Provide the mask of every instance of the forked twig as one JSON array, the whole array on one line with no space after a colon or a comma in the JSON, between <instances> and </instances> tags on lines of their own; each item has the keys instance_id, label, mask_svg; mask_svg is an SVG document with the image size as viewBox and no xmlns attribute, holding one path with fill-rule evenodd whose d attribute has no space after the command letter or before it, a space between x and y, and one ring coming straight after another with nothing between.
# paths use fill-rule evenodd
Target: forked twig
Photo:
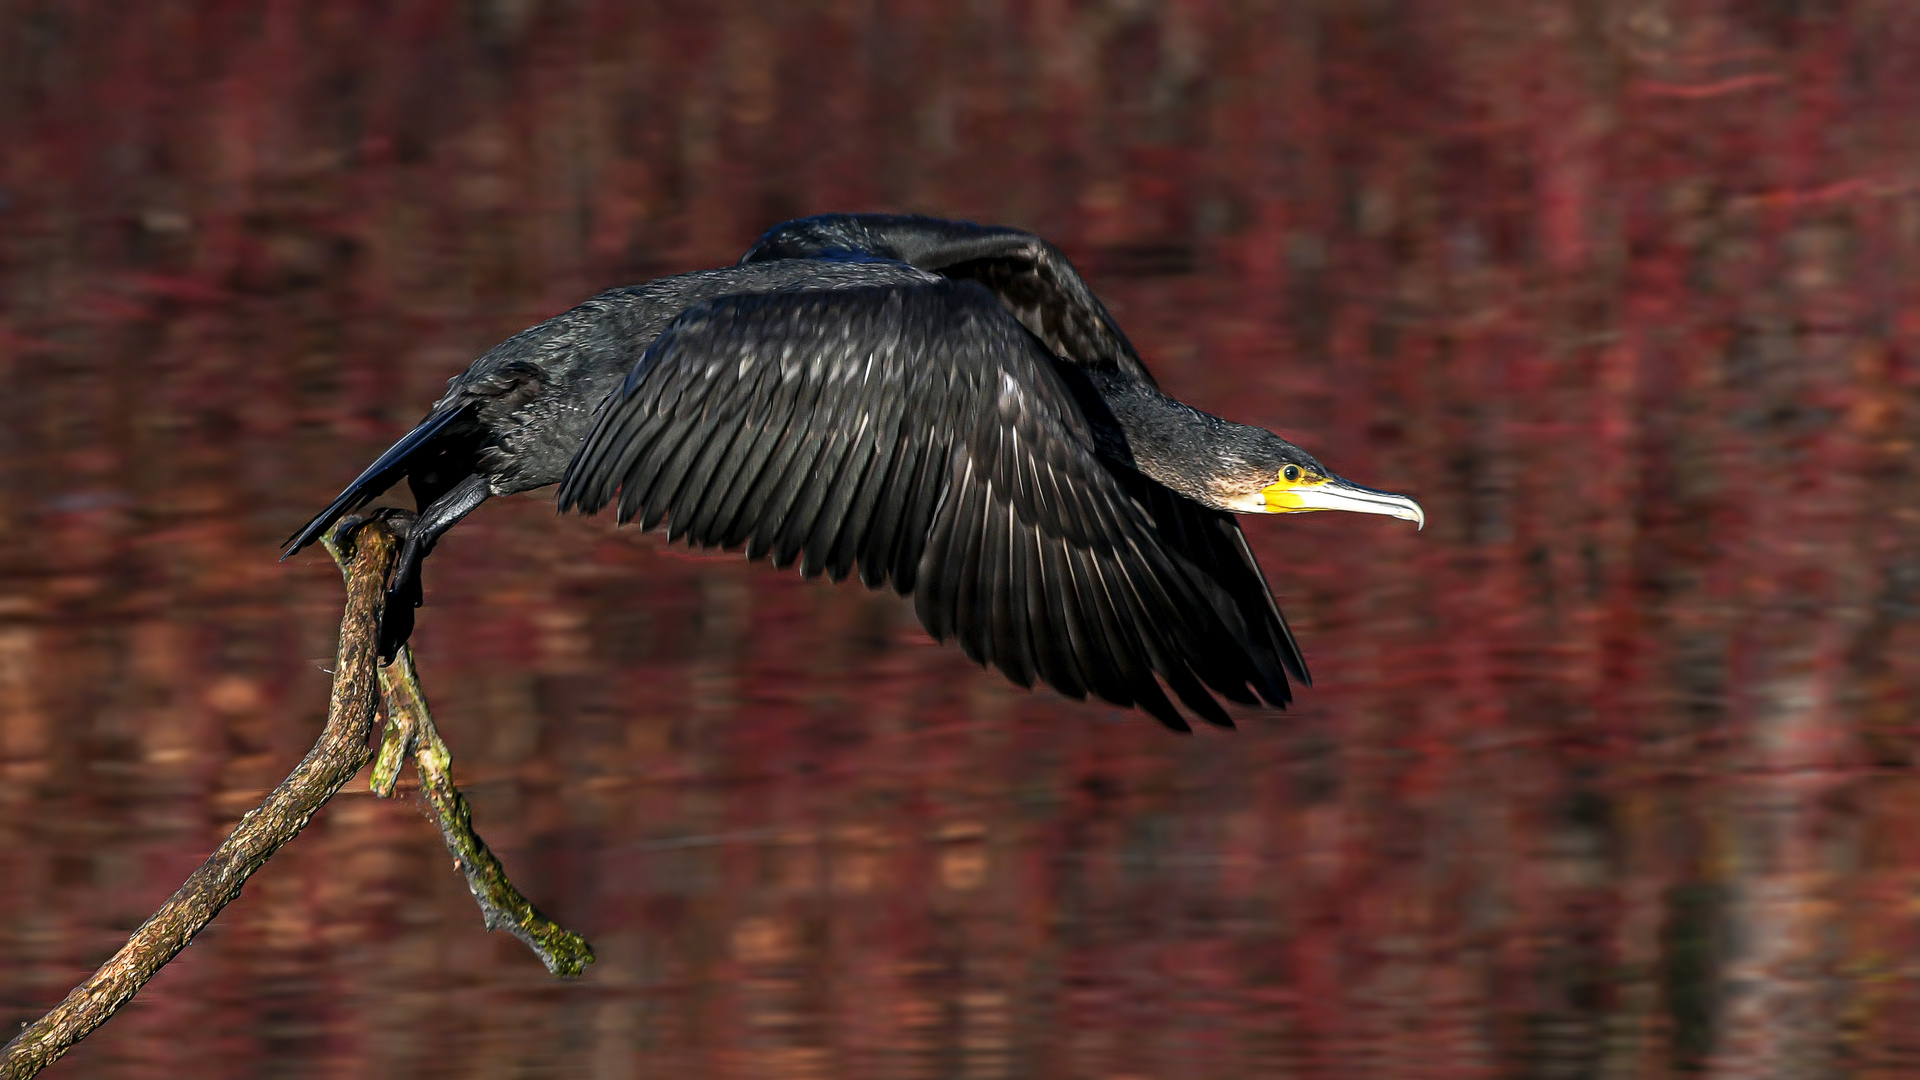
<instances>
[{"instance_id":1,"label":"forked twig","mask_svg":"<svg viewBox=\"0 0 1920 1080\"><path fill-rule=\"evenodd\" d=\"M469 805L451 780L451 754L436 730L408 647L402 646L394 661L380 670L380 683L389 721L370 784L376 795L391 796L401 760L411 753L447 848L464 876L489 930L505 930L521 940L538 955L550 973L562 977L577 977L594 958L590 944L540 912L511 882L498 859L472 827Z\"/></svg>"},{"instance_id":2,"label":"forked twig","mask_svg":"<svg viewBox=\"0 0 1920 1080\"><path fill-rule=\"evenodd\" d=\"M393 531L376 519L358 528L343 548L330 536L324 541L346 578L346 600L327 722L319 740L288 777L238 823L232 833L120 950L46 1015L26 1027L0 1051L0 1080L26 1080L59 1058L118 1011L241 891L246 881L306 825L314 813L373 757L370 742L378 695L386 701L388 724L371 785L377 795L391 796L401 760L412 754L447 847L465 876L489 929L504 929L528 944L554 975L576 976L594 957L586 941L545 917L511 884L498 860L472 828L468 805L450 778L450 754L434 728L409 650L403 648L395 662L382 668L377 661L377 640L384 589L397 547Z\"/></svg>"}]
</instances>

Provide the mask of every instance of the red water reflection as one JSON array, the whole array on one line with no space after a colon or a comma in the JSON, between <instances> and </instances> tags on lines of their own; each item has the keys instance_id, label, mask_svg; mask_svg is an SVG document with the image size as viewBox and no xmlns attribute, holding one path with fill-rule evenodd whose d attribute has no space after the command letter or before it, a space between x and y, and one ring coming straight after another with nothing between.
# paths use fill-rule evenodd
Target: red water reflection
<instances>
[{"instance_id":1,"label":"red water reflection","mask_svg":"<svg viewBox=\"0 0 1920 1080\"><path fill-rule=\"evenodd\" d=\"M1076 258L1173 393L1297 438L1344 474L1421 497L1431 527L1324 516L1249 527L1319 679L1291 714L1246 714L1239 733L1176 738L1136 715L1016 691L924 639L898 601L665 547L529 499L490 504L441 545L415 643L481 826L537 901L594 940L602 960L578 983L553 983L515 941L488 935L414 807L345 794L131 1008L59 1067L72 1076L446 1075L450 1076L1023 1077L1909 1075L1920 1063L1913 708L1920 689L1920 376L1915 261L1920 258L1920 10L1901 2L1410 0L1398 3L647 4L368 0L311 5L25 3L0 8L0 472L0 1018L36 1016L113 948L305 748L320 724L340 586L323 559L275 564L273 546L411 422L477 351L607 285L730 260L769 222L818 209L908 209L1029 226Z\"/></svg>"}]
</instances>

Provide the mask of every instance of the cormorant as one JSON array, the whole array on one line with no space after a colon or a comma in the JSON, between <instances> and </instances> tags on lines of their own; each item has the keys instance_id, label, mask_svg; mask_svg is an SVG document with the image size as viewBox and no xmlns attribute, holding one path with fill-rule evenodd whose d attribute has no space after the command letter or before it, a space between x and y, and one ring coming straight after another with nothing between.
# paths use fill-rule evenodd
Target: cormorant
<instances>
[{"instance_id":1,"label":"cormorant","mask_svg":"<svg viewBox=\"0 0 1920 1080\"><path fill-rule=\"evenodd\" d=\"M1038 678L1066 695L1140 707L1174 730L1189 730L1165 690L1205 721L1233 726L1214 696L1282 707L1309 673L1234 514L1347 510L1425 522L1413 499L1345 482L1304 450L1263 429L1225 421L1163 395L1116 323L1059 250L1028 232L913 216L836 213L787 222L766 233L734 267L690 273L604 293L495 347L455 379L425 418L287 543L288 556L406 475L420 506L393 575L381 651L390 658L411 630L421 561L444 531L488 497L559 483L558 507L591 514L614 502L618 522L668 523L669 538L731 549L838 581L857 569L862 583L911 595L923 626L1026 687Z\"/></svg>"}]
</instances>

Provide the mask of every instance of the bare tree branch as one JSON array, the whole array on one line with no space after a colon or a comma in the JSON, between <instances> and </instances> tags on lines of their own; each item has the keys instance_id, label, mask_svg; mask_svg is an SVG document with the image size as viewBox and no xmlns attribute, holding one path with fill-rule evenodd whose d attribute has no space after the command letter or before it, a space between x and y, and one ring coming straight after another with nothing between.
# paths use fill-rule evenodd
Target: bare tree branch
<instances>
[{"instance_id":1,"label":"bare tree branch","mask_svg":"<svg viewBox=\"0 0 1920 1080\"><path fill-rule=\"evenodd\" d=\"M376 637L384 587L396 550L394 535L383 523L373 522L354 534L347 573L346 600L327 722L317 744L260 806L243 817L232 833L157 912L132 935L127 944L45 1016L23 1029L0 1053L0 1079L24 1080L58 1059L109 1018L240 893L247 879L305 827L312 815L368 761L378 691Z\"/></svg>"}]
</instances>

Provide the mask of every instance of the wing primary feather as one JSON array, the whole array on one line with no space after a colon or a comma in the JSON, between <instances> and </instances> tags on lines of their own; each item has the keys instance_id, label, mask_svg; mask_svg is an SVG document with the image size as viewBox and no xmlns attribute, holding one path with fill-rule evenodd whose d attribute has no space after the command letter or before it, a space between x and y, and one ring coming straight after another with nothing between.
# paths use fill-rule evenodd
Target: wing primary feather
<instances>
[{"instance_id":1,"label":"wing primary feather","mask_svg":"<svg viewBox=\"0 0 1920 1080\"><path fill-rule=\"evenodd\" d=\"M698 394L692 405L703 401L709 383L678 362L690 351L671 326L643 357L629 376L626 392L613 402L569 467L569 473L581 473L594 497L580 501L581 511L591 513L613 499L616 487L620 489L620 511L616 519L623 524L631 519L654 472L686 432L688 394ZM636 485L636 474L649 478Z\"/></svg>"},{"instance_id":2,"label":"wing primary feather","mask_svg":"<svg viewBox=\"0 0 1920 1080\"><path fill-rule=\"evenodd\" d=\"M740 476L751 460L770 423L771 416L781 405L768 386L768 365L755 363L729 391L729 408L733 418L733 431L723 450L715 454L695 496L673 510L676 530L687 535L691 542L706 546L723 546L725 538L718 519L736 510L741 500Z\"/></svg>"},{"instance_id":3,"label":"wing primary feather","mask_svg":"<svg viewBox=\"0 0 1920 1080\"><path fill-rule=\"evenodd\" d=\"M1024 687L1031 687L1031 673L1023 671L1025 658L1015 652L1011 629L1006 620L1005 595L1008 585L1008 558L1005 523L1003 517L1004 493L990 490L982 501L978 563L974 580L974 614L979 623L979 635L995 665L1012 681Z\"/></svg>"},{"instance_id":4,"label":"wing primary feather","mask_svg":"<svg viewBox=\"0 0 1920 1080\"><path fill-rule=\"evenodd\" d=\"M748 557L756 559L764 556L778 532L779 516L792 501L793 491L788 479L809 443L820 393L819 386L808 383L797 391L793 417L748 494L732 531L745 543ZM800 467L803 471L809 463L802 460Z\"/></svg>"},{"instance_id":5,"label":"wing primary feather","mask_svg":"<svg viewBox=\"0 0 1920 1080\"><path fill-rule=\"evenodd\" d=\"M1157 543L1139 548L1138 556L1154 576L1164 599L1185 614L1181 648L1196 674L1217 693L1244 705L1287 700L1282 621L1237 525L1229 515L1199 507L1175 493L1134 474L1122 474L1123 484L1144 505Z\"/></svg>"},{"instance_id":6,"label":"wing primary feather","mask_svg":"<svg viewBox=\"0 0 1920 1080\"><path fill-rule=\"evenodd\" d=\"M1141 707L1173 731L1190 732L1192 728L1167 698L1155 676L1160 665L1147 635L1148 631L1147 617L1124 586L1109 579L1100 560L1088 559L1088 567L1104 619L1104 627L1116 643L1116 656L1127 665L1126 673Z\"/></svg>"},{"instance_id":7,"label":"wing primary feather","mask_svg":"<svg viewBox=\"0 0 1920 1080\"><path fill-rule=\"evenodd\" d=\"M1039 537L1036 527L1019 521L1016 515L1012 536L1013 564L1018 567L1019 588L1014 595L1015 602L1024 606L1024 613L1025 632L1041 679L1067 697L1083 700L1088 690L1072 658L1072 644L1064 610L1052 610L1054 591L1048 582L1042 546L1046 541Z\"/></svg>"},{"instance_id":8,"label":"wing primary feather","mask_svg":"<svg viewBox=\"0 0 1920 1080\"><path fill-rule=\"evenodd\" d=\"M1115 556L1121 580L1147 620L1141 629L1151 626L1164 640L1171 639L1174 654L1202 658L1226 636L1220 632L1217 615L1208 604L1193 594L1184 576L1157 546L1128 537L1116 544Z\"/></svg>"},{"instance_id":9,"label":"wing primary feather","mask_svg":"<svg viewBox=\"0 0 1920 1080\"><path fill-rule=\"evenodd\" d=\"M891 557L894 587L901 595L915 591L920 567L924 564L930 529L947 497L953 481L951 459L955 456L951 442L941 441L922 449L918 478L914 481L913 496L906 506Z\"/></svg>"},{"instance_id":10,"label":"wing primary feather","mask_svg":"<svg viewBox=\"0 0 1920 1080\"><path fill-rule=\"evenodd\" d=\"M1089 628L1096 635L1101 654L1112 664L1114 674L1127 685L1129 693L1139 698L1149 685L1158 689L1148 657L1138 640L1135 629L1144 619L1144 614L1134 611L1106 578L1101 553L1075 547L1072 552L1076 583L1082 591L1083 604L1090 613Z\"/></svg>"},{"instance_id":11,"label":"wing primary feather","mask_svg":"<svg viewBox=\"0 0 1920 1080\"><path fill-rule=\"evenodd\" d=\"M753 407L741 422L742 430L708 484L706 492L688 516L687 532L696 542L715 547L732 547L741 542L732 538L732 523L737 517L750 487L790 414L792 402L777 395L778 386L769 386L770 379L763 377L756 380L751 390Z\"/></svg>"},{"instance_id":12,"label":"wing primary feather","mask_svg":"<svg viewBox=\"0 0 1920 1080\"><path fill-rule=\"evenodd\" d=\"M1042 534L1038 526L1030 525L1025 527L1034 556L1034 567L1038 588L1036 626L1044 619L1046 639L1063 674L1086 693L1099 694L1096 681L1091 677L1082 659L1088 647L1087 632L1083 626L1061 542L1056 538Z\"/></svg>"},{"instance_id":13,"label":"wing primary feather","mask_svg":"<svg viewBox=\"0 0 1920 1080\"><path fill-rule=\"evenodd\" d=\"M1181 537L1171 554L1184 562L1191 582L1215 611L1236 642L1245 646L1232 657L1237 661L1236 678L1245 695L1234 699L1258 705L1276 680L1282 689L1287 681L1284 669L1271 596L1256 568L1245 565L1231 536L1237 528L1229 515L1195 508L1188 501L1169 493L1163 497L1167 509L1156 517L1181 525Z\"/></svg>"},{"instance_id":14,"label":"wing primary feather","mask_svg":"<svg viewBox=\"0 0 1920 1080\"><path fill-rule=\"evenodd\" d=\"M976 445L981 446L980 471L987 479L977 504L978 522L976 545L977 555L969 569L972 618L984 650L1010 678L1024 686L1031 685L1030 674L1024 683L1016 676L1018 662L1012 658L1009 628L1005 625L1001 597L1006 587L1007 554L1000 510L1012 494L1002 478L1006 476L1003 457L1008 426L995 424L976 434Z\"/></svg>"},{"instance_id":15,"label":"wing primary feather","mask_svg":"<svg viewBox=\"0 0 1920 1080\"><path fill-rule=\"evenodd\" d=\"M595 430L593 440L583 447L569 467L569 477L577 483L573 504L583 513L593 514L612 502L642 458L671 427L671 417L651 410L647 401L622 402Z\"/></svg>"},{"instance_id":16,"label":"wing primary feather","mask_svg":"<svg viewBox=\"0 0 1920 1080\"><path fill-rule=\"evenodd\" d=\"M1149 714L1169 730L1183 734L1189 734L1192 730L1191 726L1155 682L1149 690L1142 690L1137 696L1136 706Z\"/></svg>"},{"instance_id":17,"label":"wing primary feather","mask_svg":"<svg viewBox=\"0 0 1920 1080\"><path fill-rule=\"evenodd\" d=\"M677 487L662 492L657 501L668 509L670 542L687 536L692 543L708 544L706 537L691 532L699 509L708 499L724 500L724 494L716 490L716 474L730 458L736 461L753 439L753 413L759 408L758 372L749 380L739 380L710 391L701 420L704 429L690 457L690 463ZM729 359L736 365L746 361Z\"/></svg>"},{"instance_id":18,"label":"wing primary feather","mask_svg":"<svg viewBox=\"0 0 1920 1080\"><path fill-rule=\"evenodd\" d=\"M1005 500L993 503L993 513L988 525L991 542L988 557L993 568L990 608L997 663L1013 682L1023 687L1031 687L1035 674L1035 658L1026 634L1027 623L1025 605L1027 589L1024 560L1020 558L1014 535L1017 521L1011 504Z\"/></svg>"},{"instance_id":19,"label":"wing primary feather","mask_svg":"<svg viewBox=\"0 0 1920 1080\"><path fill-rule=\"evenodd\" d=\"M958 515L941 511L933 516L915 570L902 575L912 583L907 587L914 597L917 616L934 640L944 641L953 635L955 622L955 598L952 592ZM947 492L940 501L942 510L950 499L963 499L971 478L967 470L970 460L955 460Z\"/></svg>"},{"instance_id":20,"label":"wing primary feather","mask_svg":"<svg viewBox=\"0 0 1920 1080\"><path fill-rule=\"evenodd\" d=\"M771 558L808 476L813 474L823 436L817 429L818 418L809 415L806 424L790 434L787 444L781 449L778 475L770 471L764 490L755 492L762 497L752 514L753 526L745 547L749 558ZM776 565L786 565L775 559Z\"/></svg>"},{"instance_id":21,"label":"wing primary feather","mask_svg":"<svg viewBox=\"0 0 1920 1080\"><path fill-rule=\"evenodd\" d=\"M1230 716L1194 675L1190 668L1174 657L1169 663L1166 679L1168 685L1186 707L1207 722L1221 728L1232 729L1236 726Z\"/></svg>"},{"instance_id":22,"label":"wing primary feather","mask_svg":"<svg viewBox=\"0 0 1920 1080\"><path fill-rule=\"evenodd\" d=\"M846 466L850 444L849 434L833 422L823 441L813 469L799 478L795 499L788 512L771 556L775 565L782 568L792 565L801 554L814 531L828 497L840 481ZM799 569L803 577L817 577L821 570L819 565L802 561Z\"/></svg>"},{"instance_id":23,"label":"wing primary feather","mask_svg":"<svg viewBox=\"0 0 1920 1080\"><path fill-rule=\"evenodd\" d=\"M788 547L788 530L797 514L797 507L820 480L824 445L829 442L837 419L837 401L822 387L813 396L806 423L801 427L789 448L784 448L781 472L767 491L766 500L756 515L756 526L747 546L750 558L770 553L776 566L789 566L797 550L797 542Z\"/></svg>"},{"instance_id":24,"label":"wing primary feather","mask_svg":"<svg viewBox=\"0 0 1920 1080\"><path fill-rule=\"evenodd\" d=\"M888 455L888 471L884 485L877 485L871 520L858 540L858 558L861 582L870 588L880 588L891 576L891 557L904 513L914 497L913 483L918 474L919 440L922 436L903 425L897 425L892 437L894 450Z\"/></svg>"},{"instance_id":25,"label":"wing primary feather","mask_svg":"<svg viewBox=\"0 0 1920 1080\"><path fill-rule=\"evenodd\" d=\"M686 411L676 411L676 419L683 432L672 452L659 455L662 464L651 482L643 487L642 503L645 507L642 528L649 530L657 526L672 508L678 494L694 471L696 463L714 443L718 409L707 406L713 379L702 380L709 384L708 390Z\"/></svg>"},{"instance_id":26,"label":"wing primary feather","mask_svg":"<svg viewBox=\"0 0 1920 1080\"><path fill-rule=\"evenodd\" d=\"M605 448L611 440L613 427L626 422L627 404L612 397L602 404L587 437L576 451L564 471L557 494L558 510L576 509L583 514L592 514L603 508L611 498L614 482L603 463Z\"/></svg>"},{"instance_id":27,"label":"wing primary feather","mask_svg":"<svg viewBox=\"0 0 1920 1080\"><path fill-rule=\"evenodd\" d=\"M1191 642L1183 649L1177 638L1171 643L1161 633L1169 629L1179 634L1183 625L1178 619L1180 609L1168 603L1162 580L1151 572L1135 575L1122 563L1108 579L1110 591L1135 614L1130 624L1154 671L1190 710L1216 726L1233 727L1232 721L1196 678L1188 659L1206 656L1205 647L1195 648ZM1143 582L1151 588L1142 588Z\"/></svg>"},{"instance_id":28,"label":"wing primary feather","mask_svg":"<svg viewBox=\"0 0 1920 1080\"><path fill-rule=\"evenodd\" d=\"M837 367L830 364L823 376L826 382L812 418L808 437L815 439L817 448L808 458L810 463L806 471L794 474L792 486L794 494L783 515L783 523L773 546L775 564L783 567L790 564L799 556L812 532L822 509L840 479L850 446L849 409L845 384ZM818 574L819 567L802 565L803 576L811 577Z\"/></svg>"},{"instance_id":29,"label":"wing primary feather","mask_svg":"<svg viewBox=\"0 0 1920 1080\"><path fill-rule=\"evenodd\" d=\"M1081 510L1081 499L1077 486L1069 478L1061 476L1051 460L1042 465L1037 459L1035 465L1035 482L1047 507L1056 517L1064 536L1075 544L1086 544L1096 539L1096 530L1091 527L1087 517Z\"/></svg>"},{"instance_id":30,"label":"wing primary feather","mask_svg":"<svg viewBox=\"0 0 1920 1080\"><path fill-rule=\"evenodd\" d=\"M608 399L587 438L571 460L562 481L559 497L561 507L575 506L584 514L595 513L612 501L617 488L637 457L665 425L665 417L655 408L656 403L651 396L621 396L616 394Z\"/></svg>"},{"instance_id":31,"label":"wing primary feather","mask_svg":"<svg viewBox=\"0 0 1920 1080\"><path fill-rule=\"evenodd\" d=\"M816 573L825 573L829 580L837 583L845 578L850 562L843 563L835 557L841 532L873 465L872 416L866 415L842 439L847 445L845 456L832 487L823 500L818 514L805 539L802 556L803 576L809 567Z\"/></svg>"},{"instance_id":32,"label":"wing primary feather","mask_svg":"<svg viewBox=\"0 0 1920 1080\"><path fill-rule=\"evenodd\" d=\"M693 427L676 419L669 419L666 427L644 453L636 457L621 483L616 520L623 524L640 518L642 530L656 527L665 510L664 501L654 497L666 477L681 447L696 437Z\"/></svg>"},{"instance_id":33,"label":"wing primary feather","mask_svg":"<svg viewBox=\"0 0 1920 1080\"><path fill-rule=\"evenodd\" d=\"M752 511L755 493L766 479L766 474L797 416L794 400L790 397L776 402L768 421L756 431L755 440L730 486L730 497L715 507L711 530L723 547L732 548L744 545L756 524Z\"/></svg>"},{"instance_id":34,"label":"wing primary feather","mask_svg":"<svg viewBox=\"0 0 1920 1080\"><path fill-rule=\"evenodd\" d=\"M1287 673L1306 686L1312 686L1312 680L1303 655L1251 550L1243 530L1237 521L1229 519L1226 524L1239 559L1251 572L1251 576L1257 583L1266 612L1272 622L1268 629L1279 640L1278 656ZM1281 700L1271 702L1277 705L1291 699L1291 694L1285 690L1282 679Z\"/></svg>"},{"instance_id":35,"label":"wing primary feather","mask_svg":"<svg viewBox=\"0 0 1920 1080\"><path fill-rule=\"evenodd\" d=\"M706 387L680 388L673 379L668 379L664 390L677 391L672 409L656 402L653 409L661 430L644 448L623 456L631 461L621 480L617 519L621 524L634 520L637 513L644 511L641 528L654 528L666 511L666 501L660 497L662 487L675 484L684 465L684 455L697 449L700 433L699 414L704 404Z\"/></svg>"},{"instance_id":36,"label":"wing primary feather","mask_svg":"<svg viewBox=\"0 0 1920 1080\"><path fill-rule=\"evenodd\" d=\"M991 499L991 488L976 477L969 460L971 482L956 488L954 506L955 530L948 566L942 570L951 582L947 589L954 598L954 634L965 653L977 663L986 664L991 643L985 620L978 608L980 574L982 567L981 540L986 518L984 502Z\"/></svg>"},{"instance_id":37,"label":"wing primary feather","mask_svg":"<svg viewBox=\"0 0 1920 1080\"><path fill-rule=\"evenodd\" d=\"M1091 572L1099 582L1100 594L1114 616L1110 629L1133 665L1135 676L1144 684L1151 684L1161 701L1165 698L1159 682L1164 681L1178 693L1185 689L1181 681L1186 672L1179 655L1163 648L1159 634L1167 624L1169 613L1153 611L1134 588L1125 566L1112 556L1091 559Z\"/></svg>"},{"instance_id":38,"label":"wing primary feather","mask_svg":"<svg viewBox=\"0 0 1920 1080\"><path fill-rule=\"evenodd\" d=\"M710 424L678 486L670 492L664 492L657 502L667 507L669 520L668 539L674 541L686 536L693 543L702 543L702 537L689 535L696 509L707 498L715 494L712 489L715 472L746 433L746 424L738 409L730 409L719 413Z\"/></svg>"},{"instance_id":39,"label":"wing primary feather","mask_svg":"<svg viewBox=\"0 0 1920 1080\"><path fill-rule=\"evenodd\" d=\"M1090 553L1076 545L1063 545L1070 573L1073 609L1083 614L1087 648L1083 655L1083 665L1094 689L1103 697L1120 705L1151 700L1158 690L1150 671L1141 668L1137 651L1129 642L1119 615L1115 610L1104 583L1095 573L1096 563Z\"/></svg>"},{"instance_id":40,"label":"wing primary feather","mask_svg":"<svg viewBox=\"0 0 1920 1080\"><path fill-rule=\"evenodd\" d=\"M870 460L839 524L833 543L826 555L830 579L843 580L858 562L863 566L862 582L872 588L879 583L867 580L863 555L867 549L878 511L900 463L898 420L900 409L898 400L889 401L883 393L876 402L878 408L871 429L867 432L863 451Z\"/></svg>"},{"instance_id":41,"label":"wing primary feather","mask_svg":"<svg viewBox=\"0 0 1920 1080\"><path fill-rule=\"evenodd\" d=\"M1258 701L1246 684L1254 673L1254 661L1249 649L1260 647L1246 631L1232 601L1204 576L1189 572L1186 560L1154 549L1150 558L1144 546L1134 548L1139 564L1128 571L1146 606L1160 605L1170 616L1163 624L1170 632L1166 639L1172 656L1214 691L1234 701L1251 705Z\"/></svg>"}]
</instances>

